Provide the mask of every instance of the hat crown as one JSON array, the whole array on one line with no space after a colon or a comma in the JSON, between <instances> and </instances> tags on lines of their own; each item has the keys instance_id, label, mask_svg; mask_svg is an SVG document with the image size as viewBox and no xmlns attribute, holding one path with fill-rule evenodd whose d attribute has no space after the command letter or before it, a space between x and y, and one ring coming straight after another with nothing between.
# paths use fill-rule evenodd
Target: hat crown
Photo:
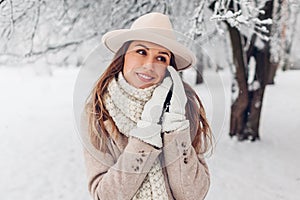
<instances>
[{"instance_id":1,"label":"hat crown","mask_svg":"<svg viewBox=\"0 0 300 200\"><path fill-rule=\"evenodd\" d=\"M152 28L165 29L173 31L172 25L168 16L161 13L153 12L155 13L150 13L142 16L135 20L132 25L131 28L131 29Z\"/></svg>"},{"instance_id":2,"label":"hat crown","mask_svg":"<svg viewBox=\"0 0 300 200\"><path fill-rule=\"evenodd\" d=\"M129 29L123 29L111 31L103 35L102 41L106 47L110 50L115 53L120 49L125 42L130 41L138 40L151 42L162 46L171 51L174 55L176 64L178 69L181 70L187 68L192 65L196 64L196 59L194 53L190 51L187 47L177 41L177 37L178 32L174 31L170 20L168 16L157 12L146 14L138 18L134 21Z\"/></svg>"}]
</instances>

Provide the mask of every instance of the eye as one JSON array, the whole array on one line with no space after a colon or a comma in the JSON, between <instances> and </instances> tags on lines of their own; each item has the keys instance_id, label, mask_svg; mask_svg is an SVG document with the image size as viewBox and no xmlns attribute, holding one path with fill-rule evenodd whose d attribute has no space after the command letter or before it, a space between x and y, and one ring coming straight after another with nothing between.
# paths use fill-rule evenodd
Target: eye
<instances>
[{"instance_id":1,"label":"eye","mask_svg":"<svg viewBox=\"0 0 300 200\"><path fill-rule=\"evenodd\" d=\"M157 59L158 61L163 62L165 63L167 60L164 56L158 56Z\"/></svg>"},{"instance_id":2,"label":"eye","mask_svg":"<svg viewBox=\"0 0 300 200\"><path fill-rule=\"evenodd\" d=\"M140 49L136 51L138 54L143 55L147 55L147 52L145 50L141 49Z\"/></svg>"}]
</instances>

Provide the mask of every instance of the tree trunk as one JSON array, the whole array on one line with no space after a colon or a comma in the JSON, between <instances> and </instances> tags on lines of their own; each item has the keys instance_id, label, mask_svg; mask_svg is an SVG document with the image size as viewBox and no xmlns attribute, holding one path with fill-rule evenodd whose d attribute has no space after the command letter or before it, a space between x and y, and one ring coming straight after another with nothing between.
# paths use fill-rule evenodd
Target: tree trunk
<instances>
[{"instance_id":1,"label":"tree trunk","mask_svg":"<svg viewBox=\"0 0 300 200\"><path fill-rule=\"evenodd\" d=\"M204 67L203 57L202 53L200 54L195 55L197 56L196 74L196 84L200 84L203 83L203 65Z\"/></svg>"},{"instance_id":2,"label":"tree trunk","mask_svg":"<svg viewBox=\"0 0 300 200\"><path fill-rule=\"evenodd\" d=\"M200 84L203 83L203 79L202 72L199 72L197 69L196 83L196 84Z\"/></svg>"},{"instance_id":3,"label":"tree trunk","mask_svg":"<svg viewBox=\"0 0 300 200\"><path fill-rule=\"evenodd\" d=\"M270 69L267 79L267 83L268 85L272 85L275 84L274 77L275 79L276 72L279 65L279 63L270 63Z\"/></svg>"},{"instance_id":4,"label":"tree trunk","mask_svg":"<svg viewBox=\"0 0 300 200\"><path fill-rule=\"evenodd\" d=\"M242 39L240 33L237 29L232 27L228 24L227 24L230 36L233 53L233 61L235 68L235 76L233 81L232 88L233 95L236 94L237 98L233 100L231 107L230 130L230 136L236 135L239 137L242 133L245 126L246 117L245 112L247 108L248 102L248 94L246 74L245 57L243 50Z\"/></svg>"},{"instance_id":5,"label":"tree trunk","mask_svg":"<svg viewBox=\"0 0 300 200\"><path fill-rule=\"evenodd\" d=\"M230 136L237 136L240 141L247 139L254 141L259 138L259 124L265 87L268 83L273 81L276 69L270 62L270 42L264 42L264 49L259 49L254 46L255 36L251 39L248 52L244 52L243 47L244 47L241 34L236 28L232 28L229 24L227 24L230 35L233 54L233 60L235 67L235 75L232 87L233 97L238 96L234 99L231 109ZM248 85L248 65L250 57L254 57L256 61L256 64L254 81ZM273 1L268 1L265 5L264 10L266 11L264 15L258 18L263 19L272 18ZM268 27L269 31L272 27ZM236 95L236 87L238 92Z\"/></svg>"},{"instance_id":6,"label":"tree trunk","mask_svg":"<svg viewBox=\"0 0 300 200\"><path fill-rule=\"evenodd\" d=\"M247 118L246 126L243 133L246 138L250 137L251 141L255 141L256 139L260 139L259 132L259 124L265 88L267 84L274 83L274 78L277 67L277 65L271 64L270 59L271 56L270 51L270 41L264 41L264 49L259 49L254 47L250 55L254 57L256 61L255 79L251 86L253 86L251 91L249 92L248 120ZM260 19L272 18L273 6L273 1L267 1L264 8L265 12L264 16L260 16ZM268 30L271 30L271 24L268 28Z\"/></svg>"},{"instance_id":7,"label":"tree trunk","mask_svg":"<svg viewBox=\"0 0 300 200\"><path fill-rule=\"evenodd\" d=\"M271 68L269 48L267 47L261 50L256 48L255 49L252 54L256 61L255 78L250 88L253 88L249 92L249 104L247 110L247 119L246 126L243 132L243 138L249 138L253 141L260 139L259 132L259 125L262 106L265 87L268 82L270 77L270 73L269 73Z\"/></svg>"}]
</instances>

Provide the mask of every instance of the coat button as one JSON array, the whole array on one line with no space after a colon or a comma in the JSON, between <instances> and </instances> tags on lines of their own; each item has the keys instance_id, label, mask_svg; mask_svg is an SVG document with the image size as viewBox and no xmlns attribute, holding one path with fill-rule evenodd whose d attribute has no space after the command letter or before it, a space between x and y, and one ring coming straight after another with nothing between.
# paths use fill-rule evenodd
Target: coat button
<instances>
[{"instance_id":1,"label":"coat button","mask_svg":"<svg viewBox=\"0 0 300 200\"><path fill-rule=\"evenodd\" d=\"M134 169L135 173L136 172L139 170L139 166L136 166Z\"/></svg>"},{"instance_id":2,"label":"coat button","mask_svg":"<svg viewBox=\"0 0 300 200\"><path fill-rule=\"evenodd\" d=\"M187 149L184 149L183 152L183 156L186 156L187 154Z\"/></svg>"},{"instance_id":3,"label":"coat button","mask_svg":"<svg viewBox=\"0 0 300 200\"><path fill-rule=\"evenodd\" d=\"M188 162L188 160L185 156L184 161L184 163L187 164Z\"/></svg>"},{"instance_id":4,"label":"coat button","mask_svg":"<svg viewBox=\"0 0 300 200\"><path fill-rule=\"evenodd\" d=\"M141 158L137 158L136 161L141 164L143 163L143 159Z\"/></svg>"}]
</instances>

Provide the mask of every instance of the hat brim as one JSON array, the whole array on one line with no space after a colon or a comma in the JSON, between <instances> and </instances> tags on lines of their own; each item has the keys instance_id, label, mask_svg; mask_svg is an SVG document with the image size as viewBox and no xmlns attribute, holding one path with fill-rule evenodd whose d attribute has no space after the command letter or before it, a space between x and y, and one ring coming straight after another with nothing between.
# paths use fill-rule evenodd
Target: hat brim
<instances>
[{"instance_id":1,"label":"hat brim","mask_svg":"<svg viewBox=\"0 0 300 200\"><path fill-rule=\"evenodd\" d=\"M177 41L176 39L167 37L164 33L169 30L158 29L156 28L145 28L141 29L124 29L111 31L102 36L102 40L103 44L110 50L115 53L117 52L124 43L128 41L139 40L151 42L162 46L169 50L174 54L176 63L178 70L182 70L195 65L196 61L195 55L186 47ZM176 33L173 30L172 33Z\"/></svg>"}]
</instances>

